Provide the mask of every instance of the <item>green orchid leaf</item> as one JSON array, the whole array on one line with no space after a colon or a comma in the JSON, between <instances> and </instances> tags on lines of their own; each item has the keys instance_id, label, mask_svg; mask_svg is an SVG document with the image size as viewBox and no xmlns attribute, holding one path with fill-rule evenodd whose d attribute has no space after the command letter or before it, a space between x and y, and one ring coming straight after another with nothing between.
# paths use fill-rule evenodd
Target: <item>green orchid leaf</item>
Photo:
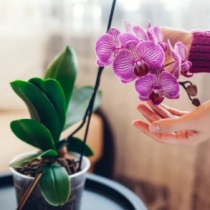
<instances>
[{"instance_id":1,"label":"green orchid leaf","mask_svg":"<svg viewBox=\"0 0 210 210\"><path fill-rule=\"evenodd\" d=\"M55 150L55 145L51 134L47 128L38 122L34 120L30 119L20 119L22 120L18 120L12 121L10 125L11 129L16 136L23 141L31 145L44 151L51 149Z\"/></svg>"},{"instance_id":2,"label":"green orchid leaf","mask_svg":"<svg viewBox=\"0 0 210 210\"><path fill-rule=\"evenodd\" d=\"M31 115L31 118L39 122L45 126L51 133L55 142L58 142L62 129L60 118L56 110L53 105L47 97L41 90L31 83L23 81L18 80L13 82L12 81L11 85L13 89L18 96L22 98L22 99L26 104L28 108Z\"/></svg>"},{"instance_id":3,"label":"green orchid leaf","mask_svg":"<svg viewBox=\"0 0 210 210\"><path fill-rule=\"evenodd\" d=\"M30 161L39 157L46 158L53 158L58 156L58 153L56 151L52 150L47 150L47 151L36 154L30 155L24 156L26 157L19 158L19 159L14 161L9 164L10 167L13 167L18 168L23 167Z\"/></svg>"},{"instance_id":4,"label":"green orchid leaf","mask_svg":"<svg viewBox=\"0 0 210 210\"><path fill-rule=\"evenodd\" d=\"M64 128L64 130L81 120L82 120L84 116L90 100L94 90L94 88L90 86L83 86L85 87L78 88L74 90L70 105L69 105L66 118L66 124ZM96 94L93 110L94 111L100 106L102 99L102 95L101 91L98 91Z\"/></svg>"},{"instance_id":5,"label":"green orchid leaf","mask_svg":"<svg viewBox=\"0 0 210 210\"><path fill-rule=\"evenodd\" d=\"M54 79L49 79L45 80L45 81L39 78L33 78L28 81L29 82L33 84L41 90L47 97L53 105L60 117L60 120L63 128L66 118L66 111L65 96L62 88L59 83L59 82Z\"/></svg>"},{"instance_id":6,"label":"green orchid leaf","mask_svg":"<svg viewBox=\"0 0 210 210\"><path fill-rule=\"evenodd\" d=\"M70 194L70 181L66 169L58 164L53 164L51 165L44 165L41 169L40 171L44 171L44 173L41 178L39 183L40 183L41 192L48 203L54 206L57 206L65 204L69 198Z\"/></svg>"},{"instance_id":7,"label":"green orchid leaf","mask_svg":"<svg viewBox=\"0 0 210 210\"><path fill-rule=\"evenodd\" d=\"M40 78L35 77L30 79L29 78L28 82L31 83L41 90L44 94L45 93L44 80Z\"/></svg>"},{"instance_id":8,"label":"green orchid leaf","mask_svg":"<svg viewBox=\"0 0 210 210\"><path fill-rule=\"evenodd\" d=\"M74 137L69 137L68 140L68 146L67 144L68 151L75 152L80 154L82 149L83 141L81 139ZM91 148L87 145L85 145L85 148L84 155L88 157L88 156L92 156L94 154Z\"/></svg>"},{"instance_id":9,"label":"green orchid leaf","mask_svg":"<svg viewBox=\"0 0 210 210\"><path fill-rule=\"evenodd\" d=\"M52 78L57 80L60 84L64 92L65 97L66 101L66 108L67 108L71 98L73 91L76 78L77 74L77 59L76 54L72 48L68 46L67 46L65 50L65 51L58 55L56 59L50 64L45 75L45 79L47 79Z\"/></svg>"}]
</instances>

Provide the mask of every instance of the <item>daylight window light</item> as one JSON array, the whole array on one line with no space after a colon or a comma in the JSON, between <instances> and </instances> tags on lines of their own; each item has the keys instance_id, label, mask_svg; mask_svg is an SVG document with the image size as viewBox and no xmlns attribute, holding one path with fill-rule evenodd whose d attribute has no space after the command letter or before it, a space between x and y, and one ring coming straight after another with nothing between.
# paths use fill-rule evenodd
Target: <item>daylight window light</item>
<instances>
[{"instance_id":1,"label":"daylight window light","mask_svg":"<svg viewBox=\"0 0 210 210\"><path fill-rule=\"evenodd\" d=\"M125 10L130 11L138 10L140 6L141 0L120 0L121 4L122 3Z\"/></svg>"},{"instance_id":2,"label":"daylight window light","mask_svg":"<svg viewBox=\"0 0 210 210\"><path fill-rule=\"evenodd\" d=\"M189 2L189 0L182 1L182 0L171 1L165 0L161 0L164 2L166 10L170 11L172 10L176 10L180 8L180 7L184 7L183 6L188 4Z\"/></svg>"},{"instance_id":3,"label":"daylight window light","mask_svg":"<svg viewBox=\"0 0 210 210\"><path fill-rule=\"evenodd\" d=\"M82 18L84 14L84 6L81 4L75 4L73 7L73 16L76 18Z\"/></svg>"},{"instance_id":4,"label":"daylight window light","mask_svg":"<svg viewBox=\"0 0 210 210\"><path fill-rule=\"evenodd\" d=\"M92 13L94 18L100 18L102 13L101 8L100 6L96 5L95 4L92 8Z\"/></svg>"}]
</instances>

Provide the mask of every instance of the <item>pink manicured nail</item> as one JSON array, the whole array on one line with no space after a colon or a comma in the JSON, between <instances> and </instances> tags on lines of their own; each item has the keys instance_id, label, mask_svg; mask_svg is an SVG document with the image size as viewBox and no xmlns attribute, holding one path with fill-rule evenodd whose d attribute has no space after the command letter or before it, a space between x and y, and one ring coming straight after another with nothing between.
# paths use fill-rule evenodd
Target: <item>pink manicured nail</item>
<instances>
[{"instance_id":1,"label":"pink manicured nail","mask_svg":"<svg viewBox=\"0 0 210 210\"><path fill-rule=\"evenodd\" d=\"M151 125L149 128L151 132L159 132L160 130L160 126L156 124L157 125Z\"/></svg>"}]
</instances>

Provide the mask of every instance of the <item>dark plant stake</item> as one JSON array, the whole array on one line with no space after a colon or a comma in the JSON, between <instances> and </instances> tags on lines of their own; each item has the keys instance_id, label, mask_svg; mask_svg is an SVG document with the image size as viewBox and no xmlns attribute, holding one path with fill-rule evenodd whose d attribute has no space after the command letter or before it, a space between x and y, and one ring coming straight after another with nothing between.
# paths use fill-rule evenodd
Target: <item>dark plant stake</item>
<instances>
[{"instance_id":1,"label":"dark plant stake","mask_svg":"<svg viewBox=\"0 0 210 210\"><path fill-rule=\"evenodd\" d=\"M81 124L71 135L71 136L75 134L85 123L86 122L86 118L88 115L88 119L86 127L84 139L81 152L80 160L78 170L79 171L81 170L82 158L83 158L86 142L87 136L89 128L91 117L93 111L93 107L95 99L96 94L99 86L100 84L101 75L103 71L104 67L99 67L98 70L98 72L94 88L94 91L88 106L82 123ZM113 1L110 14L107 29L107 33L109 29L110 29L112 22L114 12L116 3L116 0L113 0Z\"/></svg>"},{"instance_id":2,"label":"dark plant stake","mask_svg":"<svg viewBox=\"0 0 210 210\"><path fill-rule=\"evenodd\" d=\"M31 184L30 185L26 192L25 193L19 204L17 208L17 210L21 210L25 204L27 200L31 194L41 178L43 174L43 171L42 173L38 173Z\"/></svg>"}]
</instances>

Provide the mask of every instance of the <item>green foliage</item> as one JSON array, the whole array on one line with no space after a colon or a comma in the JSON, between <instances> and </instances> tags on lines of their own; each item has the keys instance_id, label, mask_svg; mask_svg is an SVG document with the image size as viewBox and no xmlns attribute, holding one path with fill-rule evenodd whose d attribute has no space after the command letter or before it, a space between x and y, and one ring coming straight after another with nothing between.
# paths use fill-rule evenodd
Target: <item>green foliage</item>
<instances>
[{"instance_id":1,"label":"green foliage","mask_svg":"<svg viewBox=\"0 0 210 210\"><path fill-rule=\"evenodd\" d=\"M62 140L64 141L58 143L59 146L57 148L58 151L64 147L67 146L69 152L70 151L75 152L80 154L82 149L83 141L81 139L74 137L68 137L67 142L66 140ZM88 156L92 156L94 154L90 147L87 145L85 145L85 148L84 155L88 157Z\"/></svg>"},{"instance_id":2,"label":"green foliage","mask_svg":"<svg viewBox=\"0 0 210 210\"><path fill-rule=\"evenodd\" d=\"M55 142L58 142L62 128L60 118L56 110L53 105L43 92L38 88L34 85L32 83L18 80L13 82L12 81L11 85L13 89L19 97L23 98L22 99L26 104L27 105L31 115L31 118L43 124L51 133Z\"/></svg>"},{"instance_id":3,"label":"green foliage","mask_svg":"<svg viewBox=\"0 0 210 210\"><path fill-rule=\"evenodd\" d=\"M38 122L34 120L30 119L20 119L22 120L18 120L12 121L10 125L11 129L16 136L23 141L27 143L44 151L47 150L51 149L55 150L55 145L51 134L48 129Z\"/></svg>"},{"instance_id":4,"label":"green foliage","mask_svg":"<svg viewBox=\"0 0 210 210\"><path fill-rule=\"evenodd\" d=\"M78 88L74 90L72 97L71 102L68 108L66 119L66 124L64 128L64 130L81 120L82 120L84 116L90 100L94 90L95 89L91 86L83 86L85 87ZM98 91L96 95L93 109L94 111L100 106L102 98L102 94L101 91Z\"/></svg>"},{"instance_id":5,"label":"green foliage","mask_svg":"<svg viewBox=\"0 0 210 210\"><path fill-rule=\"evenodd\" d=\"M50 101L56 110L60 118L62 129L64 125L66 118L66 111L65 96L62 88L59 83L59 82L54 79L51 79L43 80L39 78L33 78L28 81L33 84L43 92Z\"/></svg>"},{"instance_id":6,"label":"green foliage","mask_svg":"<svg viewBox=\"0 0 210 210\"><path fill-rule=\"evenodd\" d=\"M60 54L56 58L49 66L46 72L44 79L38 78L31 78L28 82L19 80L11 82L11 86L15 93L24 101L27 106L32 119L24 119L12 121L10 125L11 129L16 136L24 142L42 150L40 153L26 156L10 163L10 167L24 167L29 161L39 157L43 158L56 159L58 156L58 152L62 147L67 146L69 151L81 153L83 141L74 137L69 137L67 141L59 141L60 135L63 130L73 125L84 118L84 115L94 90L92 86L85 86L74 90L74 86L77 74L77 60L76 55L72 48L68 47ZM67 201L70 195L70 182L66 169L58 164L54 163L53 164L45 165L40 169L44 172L40 180L40 186L42 193L46 200L46 201L55 206L62 205ZM99 90L96 95L94 106L94 111L98 108L101 102L102 94ZM93 152L89 146L85 144L85 156L89 156L93 155Z\"/></svg>"},{"instance_id":7,"label":"green foliage","mask_svg":"<svg viewBox=\"0 0 210 210\"><path fill-rule=\"evenodd\" d=\"M45 75L45 79L52 78L57 80L60 84L64 92L66 101L66 107L68 107L73 91L76 78L77 74L77 61L76 54L73 49L68 46L67 46L64 52L63 52L59 55L57 57L49 66Z\"/></svg>"},{"instance_id":8,"label":"green foliage","mask_svg":"<svg viewBox=\"0 0 210 210\"><path fill-rule=\"evenodd\" d=\"M80 154L82 149L83 141L80 139L75 137L72 137L68 138L68 143L69 143L67 147L69 151L75 152ZM88 156L92 156L94 154L90 147L87 145L85 145L85 150L84 155L88 157Z\"/></svg>"},{"instance_id":9,"label":"green foliage","mask_svg":"<svg viewBox=\"0 0 210 210\"><path fill-rule=\"evenodd\" d=\"M39 157L46 158L54 158L58 156L58 153L56 151L52 150L47 150L47 151L36 154L30 155L28 155L24 157L19 158L18 160L14 161L9 164L10 167L14 167L19 168L24 166L30 161Z\"/></svg>"},{"instance_id":10,"label":"green foliage","mask_svg":"<svg viewBox=\"0 0 210 210\"><path fill-rule=\"evenodd\" d=\"M41 191L43 195L47 202L54 206L63 205L68 199L70 195L70 181L66 169L57 164L53 164L51 165L44 165L41 169L40 171L44 171L44 173L41 178L40 181L40 185Z\"/></svg>"}]
</instances>

